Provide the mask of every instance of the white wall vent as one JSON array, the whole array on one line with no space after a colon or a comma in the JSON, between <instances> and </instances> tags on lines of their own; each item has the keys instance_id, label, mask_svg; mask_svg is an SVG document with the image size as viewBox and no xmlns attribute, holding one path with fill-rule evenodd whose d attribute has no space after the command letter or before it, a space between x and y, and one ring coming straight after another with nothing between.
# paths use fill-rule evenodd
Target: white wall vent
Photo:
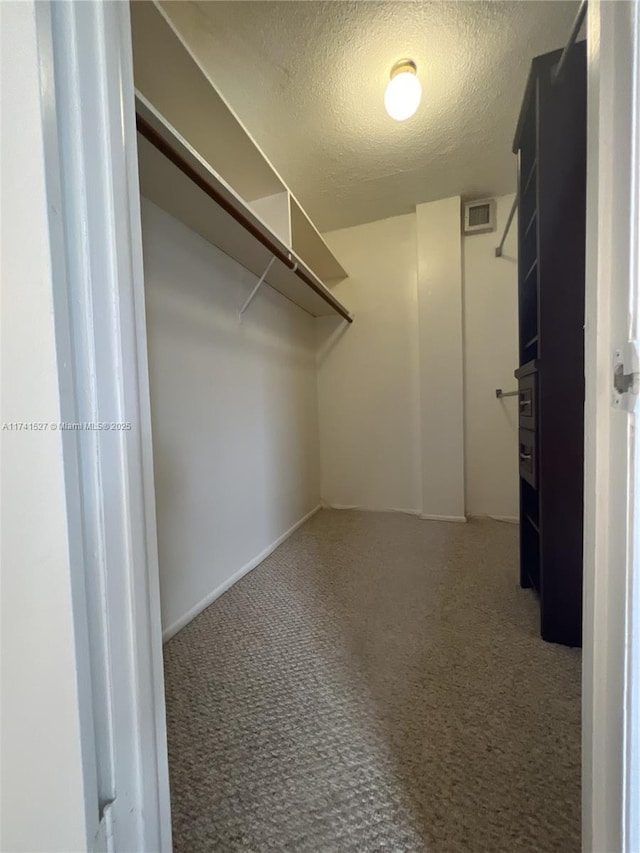
<instances>
[{"instance_id":1,"label":"white wall vent","mask_svg":"<svg viewBox=\"0 0 640 853\"><path fill-rule=\"evenodd\" d=\"M496 230L496 204L494 199L484 199L479 201L466 202L464 205L464 233L467 234L491 232Z\"/></svg>"}]
</instances>

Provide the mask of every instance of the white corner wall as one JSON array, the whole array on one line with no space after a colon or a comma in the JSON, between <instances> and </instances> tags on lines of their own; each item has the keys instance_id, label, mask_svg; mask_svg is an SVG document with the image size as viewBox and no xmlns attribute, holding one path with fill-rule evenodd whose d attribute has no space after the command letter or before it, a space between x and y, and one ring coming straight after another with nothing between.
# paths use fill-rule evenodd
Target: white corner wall
<instances>
[{"instance_id":1,"label":"white corner wall","mask_svg":"<svg viewBox=\"0 0 640 853\"><path fill-rule=\"evenodd\" d=\"M52 853L87 850L87 838L70 565L61 432L3 430L1 434L2 465L1 500L1 639L0 848L4 851L46 851ZM53 296L45 176L35 3L0 3L2 129L2 422L58 423L61 419L53 312Z\"/></svg>"},{"instance_id":2,"label":"white corner wall","mask_svg":"<svg viewBox=\"0 0 640 853\"><path fill-rule=\"evenodd\" d=\"M163 631L169 637L262 558L320 504L318 430L314 319L268 286L262 288L240 322L237 312L255 283L255 277L226 255L143 198L142 214L143 240Z\"/></svg>"},{"instance_id":3,"label":"white corner wall","mask_svg":"<svg viewBox=\"0 0 640 853\"><path fill-rule=\"evenodd\" d=\"M419 396L417 316L416 311L415 216L411 214L331 232L323 236L349 274L349 278L334 288L334 293L354 314L354 323L349 327L342 321L330 317L318 319L318 390L320 422L322 500L332 506L417 512L420 508L420 473L415 461L419 453Z\"/></svg>"},{"instance_id":4,"label":"white corner wall","mask_svg":"<svg viewBox=\"0 0 640 853\"><path fill-rule=\"evenodd\" d=\"M422 464L422 513L424 517L460 521L465 520L464 485L464 423L461 234L461 199L456 197L419 205L416 210L417 223L418 281L418 304L420 344L421 430Z\"/></svg>"},{"instance_id":5,"label":"white corner wall","mask_svg":"<svg viewBox=\"0 0 640 853\"><path fill-rule=\"evenodd\" d=\"M513 373L518 364L517 219L513 222L501 258L495 258L495 249L501 238L515 196L508 195L497 198L497 230L493 233L470 235L463 238L465 375L465 458L466 512L472 515L486 515L515 520L519 514L518 477L518 397L496 400L495 391L498 387L508 391L518 388Z\"/></svg>"},{"instance_id":6,"label":"white corner wall","mask_svg":"<svg viewBox=\"0 0 640 853\"><path fill-rule=\"evenodd\" d=\"M329 317L318 322L318 382L321 460L321 496L331 506L407 511L428 517L461 521L469 514L514 518L518 515L517 434L514 417L517 400L497 401L494 388L515 388L513 373L517 360L517 291L516 228L511 231L502 260L494 256L513 196L498 199L498 231L483 235L461 237L461 199L456 197L418 206L415 213L330 232L324 237L350 275L334 291L355 314L352 328Z\"/></svg>"}]
</instances>

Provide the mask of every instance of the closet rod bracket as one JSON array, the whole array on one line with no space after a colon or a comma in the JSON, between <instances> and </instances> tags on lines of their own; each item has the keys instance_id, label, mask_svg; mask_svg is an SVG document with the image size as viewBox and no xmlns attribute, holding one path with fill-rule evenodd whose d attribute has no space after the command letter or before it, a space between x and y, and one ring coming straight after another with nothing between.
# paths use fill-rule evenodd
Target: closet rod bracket
<instances>
[{"instance_id":1,"label":"closet rod bracket","mask_svg":"<svg viewBox=\"0 0 640 853\"><path fill-rule=\"evenodd\" d=\"M241 320L244 313L252 302L261 286L264 282L272 266L276 259L275 255L271 257L271 258L265 270L258 280L255 286L240 309L239 314L239 319Z\"/></svg>"}]
</instances>

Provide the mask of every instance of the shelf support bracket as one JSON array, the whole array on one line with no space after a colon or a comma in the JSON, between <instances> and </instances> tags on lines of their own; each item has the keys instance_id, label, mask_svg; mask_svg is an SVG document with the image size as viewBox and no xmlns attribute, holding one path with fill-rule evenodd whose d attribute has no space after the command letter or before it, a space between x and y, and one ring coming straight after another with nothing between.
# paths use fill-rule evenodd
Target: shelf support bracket
<instances>
[{"instance_id":1,"label":"shelf support bracket","mask_svg":"<svg viewBox=\"0 0 640 853\"><path fill-rule=\"evenodd\" d=\"M243 315L255 297L262 284L263 284L272 266L276 259L276 257L272 256L264 272L259 279L251 292L240 309L239 314L240 321Z\"/></svg>"},{"instance_id":2,"label":"shelf support bracket","mask_svg":"<svg viewBox=\"0 0 640 853\"><path fill-rule=\"evenodd\" d=\"M499 245L495 250L495 257L499 258L503 256L503 248L508 234L517 208L519 203L519 189L515 196L508 217L503 235Z\"/></svg>"}]
</instances>

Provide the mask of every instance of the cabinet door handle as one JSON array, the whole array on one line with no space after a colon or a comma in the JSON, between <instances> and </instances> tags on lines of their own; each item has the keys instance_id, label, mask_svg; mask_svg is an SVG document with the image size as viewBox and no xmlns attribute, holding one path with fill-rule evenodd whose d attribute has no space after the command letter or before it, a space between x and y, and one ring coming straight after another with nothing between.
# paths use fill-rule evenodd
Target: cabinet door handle
<instances>
[{"instance_id":1,"label":"cabinet door handle","mask_svg":"<svg viewBox=\"0 0 640 853\"><path fill-rule=\"evenodd\" d=\"M520 453L520 460L523 461L528 461L532 459L532 455L521 452Z\"/></svg>"},{"instance_id":2,"label":"cabinet door handle","mask_svg":"<svg viewBox=\"0 0 640 853\"><path fill-rule=\"evenodd\" d=\"M519 404L521 408L529 407L531 405L531 401L529 400L520 400Z\"/></svg>"}]
</instances>

